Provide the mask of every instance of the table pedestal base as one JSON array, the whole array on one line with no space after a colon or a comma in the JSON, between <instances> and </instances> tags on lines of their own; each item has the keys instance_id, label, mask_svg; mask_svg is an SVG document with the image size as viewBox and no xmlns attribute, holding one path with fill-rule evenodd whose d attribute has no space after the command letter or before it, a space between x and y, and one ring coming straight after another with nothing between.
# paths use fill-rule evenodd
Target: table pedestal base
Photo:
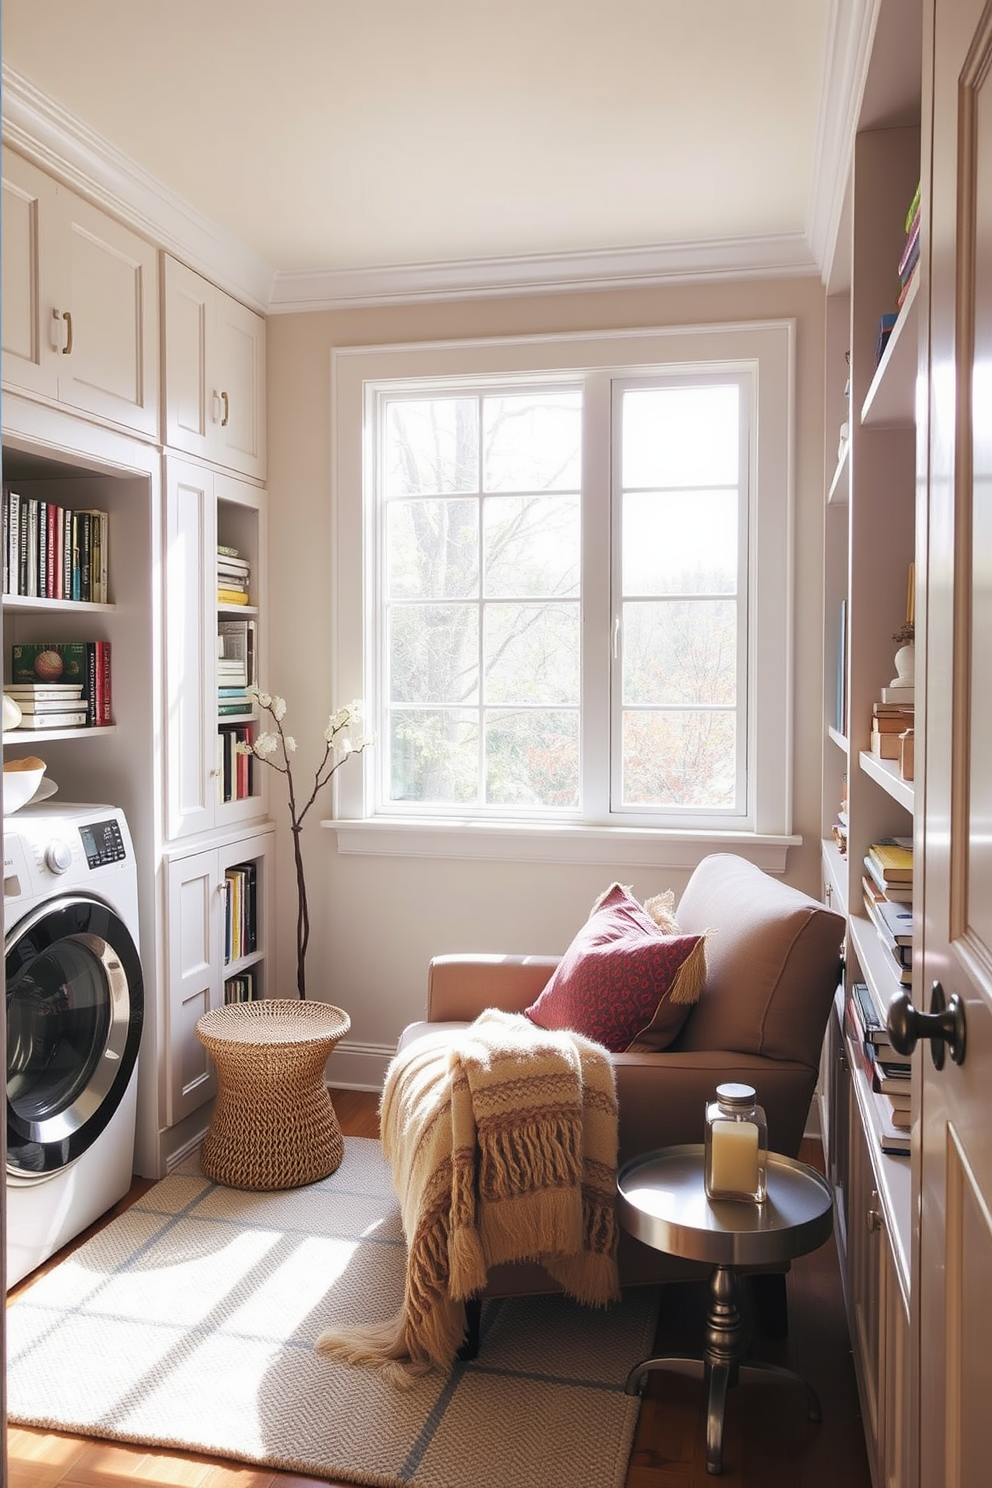
<instances>
[{"instance_id":1,"label":"table pedestal base","mask_svg":"<svg viewBox=\"0 0 992 1488\"><path fill-rule=\"evenodd\" d=\"M794 1371L769 1363L744 1359L744 1334L738 1302L739 1282L734 1266L716 1265L711 1274L709 1284L709 1308L706 1324L706 1348L702 1357L677 1354L653 1357L641 1362L631 1370L625 1385L626 1394L641 1394L649 1371L660 1369L683 1374L702 1375L707 1393L706 1464L709 1474L720 1474L722 1469L723 1436L727 1395L730 1388L742 1380L748 1383L788 1383L797 1385L806 1392L809 1420L821 1420L820 1402L811 1386Z\"/></svg>"}]
</instances>

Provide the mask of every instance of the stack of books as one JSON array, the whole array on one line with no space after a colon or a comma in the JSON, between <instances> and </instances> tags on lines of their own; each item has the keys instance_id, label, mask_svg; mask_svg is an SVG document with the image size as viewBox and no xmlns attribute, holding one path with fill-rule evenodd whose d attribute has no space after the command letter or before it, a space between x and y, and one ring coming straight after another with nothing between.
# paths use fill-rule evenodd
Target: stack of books
<instances>
[{"instance_id":1,"label":"stack of books","mask_svg":"<svg viewBox=\"0 0 992 1488\"><path fill-rule=\"evenodd\" d=\"M920 258L920 217L921 187L919 183L905 218L906 242L899 262L898 271L900 287L896 303L901 308L908 293Z\"/></svg>"},{"instance_id":2,"label":"stack of books","mask_svg":"<svg viewBox=\"0 0 992 1488\"><path fill-rule=\"evenodd\" d=\"M911 1061L894 1050L885 1023L887 1009L880 1008L867 983L853 982L847 999L845 1012L847 1032L869 1084L876 1117L874 1124L882 1152L905 1156L910 1150L911 1102Z\"/></svg>"},{"instance_id":3,"label":"stack of books","mask_svg":"<svg viewBox=\"0 0 992 1488\"><path fill-rule=\"evenodd\" d=\"M217 595L218 605L247 605L249 601L249 585L250 567L248 561L239 555L237 548L219 545L217 552Z\"/></svg>"},{"instance_id":4,"label":"stack of books","mask_svg":"<svg viewBox=\"0 0 992 1488\"><path fill-rule=\"evenodd\" d=\"M890 837L881 839L871 844L864 858L869 884L874 886L886 899L899 903L911 903L913 895L913 854L912 839L908 837Z\"/></svg>"},{"instance_id":5,"label":"stack of books","mask_svg":"<svg viewBox=\"0 0 992 1488\"><path fill-rule=\"evenodd\" d=\"M16 702L23 716L22 728L34 730L49 728L81 728L87 725L89 709L88 701L83 696L83 683L34 683L12 683L4 686L4 693Z\"/></svg>"},{"instance_id":6,"label":"stack of books","mask_svg":"<svg viewBox=\"0 0 992 1488\"><path fill-rule=\"evenodd\" d=\"M104 640L79 642L14 643L11 654L11 683L4 686L25 710L15 689L22 688L36 689L38 685L70 685L81 688L74 696L85 705L84 727L110 726L112 721L111 642ZM49 723L48 727L74 727L73 723ZM41 696L36 692L29 692L28 696Z\"/></svg>"},{"instance_id":7,"label":"stack of books","mask_svg":"<svg viewBox=\"0 0 992 1488\"><path fill-rule=\"evenodd\" d=\"M913 934L913 914L911 904L890 900L871 878L863 879L864 901L867 912L882 942L892 955L900 984L909 985L912 979Z\"/></svg>"},{"instance_id":8,"label":"stack of books","mask_svg":"<svg viewBox=\"0 0 992 1488\"><path fill-rule=\"evenodd\" d=\"M914 728L915 711L914 702L898 703L879 702L873 704L871 735L871 752L878 758L896 760L900 759L900 740L902 735Z\"/></svg>"}]
</instances>

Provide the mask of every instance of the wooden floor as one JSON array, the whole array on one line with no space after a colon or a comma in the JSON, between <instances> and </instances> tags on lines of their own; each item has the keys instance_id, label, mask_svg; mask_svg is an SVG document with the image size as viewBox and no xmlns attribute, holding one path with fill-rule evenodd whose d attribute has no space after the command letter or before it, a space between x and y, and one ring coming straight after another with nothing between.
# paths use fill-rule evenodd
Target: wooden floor
<instances>
[{"instance_id":1,"label":"wooden floor","mask_svg":"<svg viewBox=\"0 0 992 1488\"><path fill-rule=\"evenodd\" d=\"M832 1242L794 1263L788 1282L790 1327L788 1339L778 1342L756 1339L754 1355L796 1369L814 1386L820 1397L824 1419L820 1425L807 1422L802 1392L787 1385L741 1385L730 1392L724 1442L724 1474L718 1481L735 1488L871 1488L834 1246ZM326 1488L328 1481L211 1459L9 1426L7 1433L7 1488L215 1488ZM706 1473L704 1450L705 1408L699 1381L657 1371L648 1378L625 1488L699 1488L715 1479ZM698 1353L705 1306L705 1289L682 1285L665 1290L657 1341L658 1351ZM335 1090L332 1096L343 1130L350 1135L377 1136L375 1095ZM72 1248L68 1247L9 1294L17 1296ZM138 1180L111 1217L151 1186ZM818 1150L814 1145L802 1155L815 1164ZM99 1224L73 1242L79 1245Z\"/></svg>"}]
</instances>

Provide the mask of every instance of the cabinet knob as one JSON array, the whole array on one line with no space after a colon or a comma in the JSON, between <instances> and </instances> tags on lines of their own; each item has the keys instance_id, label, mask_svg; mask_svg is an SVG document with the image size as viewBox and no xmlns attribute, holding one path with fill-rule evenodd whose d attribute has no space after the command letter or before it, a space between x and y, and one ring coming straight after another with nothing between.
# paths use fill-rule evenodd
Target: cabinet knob
<instances>
[{"instance_id":1,"label":"cabinet knob","mask_svg":"<svg viewBox=\"0 0 992 1488\"><path fill-rule=\"evenodd\" d=\"M956 992L947 1001L941 983L936 980L932 984L929 1014L915 1008L907 991L900 992L890 1001L886 1023L893 1046L899 1054L911 1055L919 1041L929 1039L932 1059L936 1069L943 1069L947 1050L956 1064L964 1063L966 1048L966 1028L964 1004Z\"/></svg>"},{"instance_id":2,"label":"cabinet knob","mask_svg":"<svg viewBox=\"0 0 992 1488\"><path fill-rule=\"evenodd\" d=\"M226 427L229 422L229 402L228 393L222 389L220 396L223 408L223 414L220 421L222 427Z\"/></svg>"}]
</instances>

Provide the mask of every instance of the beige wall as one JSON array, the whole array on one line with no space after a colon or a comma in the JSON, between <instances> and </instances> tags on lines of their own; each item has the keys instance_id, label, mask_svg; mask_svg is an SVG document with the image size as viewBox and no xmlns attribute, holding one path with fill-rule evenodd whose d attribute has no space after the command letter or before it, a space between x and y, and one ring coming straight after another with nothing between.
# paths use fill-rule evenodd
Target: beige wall
<instances>
[{"instance_id":1,"label":"beige wall","mask_svg":"<svg viewBox=\"0 0 992 1488\"><path fill-rule=\"evenodd\" d=\"M328 712L348 699L331 697L328 666L332 620L330 478L330 360L334 347L467 337L697 324L793 317L797 323L794 828L804 845L789 852L788 879L814 893L819 884L821 684L821 562L823 495L823 291L817 279L789 279L401 306L271 317L268 327L271 663L264 686L288 698L287 730L298 738L300 772L315 758ZM304 834L312 928L308 973L309 995L347 1007L353 1027L328 1071L333 1081L375 1085L401 1026L422 1014L427 963L433 954L461 949L559 953L584 918L592 901L613 877L632 884L639 897L670 886L680 891L685 876L616 864L610 869L337 855L335 835L317 824L330 810L326 799L310 814ZM277 952L282 995L295 995L295 891L286 830L282 830L278 857ZM282 828L287 820L282 781L273 780L273 812Z\"/></svg>"}]
</instances>

